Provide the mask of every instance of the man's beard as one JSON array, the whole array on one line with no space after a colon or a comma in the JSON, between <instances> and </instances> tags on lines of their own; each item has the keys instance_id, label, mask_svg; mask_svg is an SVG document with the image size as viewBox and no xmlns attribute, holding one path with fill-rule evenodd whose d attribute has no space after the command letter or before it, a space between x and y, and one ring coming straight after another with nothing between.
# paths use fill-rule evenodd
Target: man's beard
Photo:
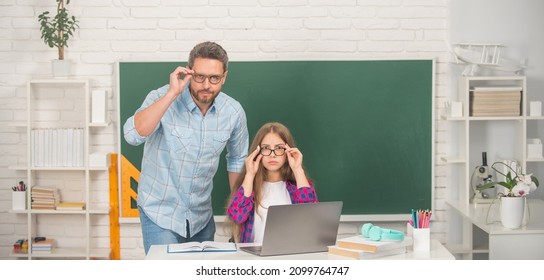
<instances>
[{"instance_id":1,"label":"man's beard","mask_svg":"<svg viewBox=\"0 0 544 280\"><path fill-rule=\"evenodd\" d=\"M194 89L190 89L190 92L194 99L200 103L203 104L211 104L214 100L218 93L214 93L213 91L205 90L195 91ZM203 94L206 94L206 96L203 96Z\"/></svg>"}]
</instances>

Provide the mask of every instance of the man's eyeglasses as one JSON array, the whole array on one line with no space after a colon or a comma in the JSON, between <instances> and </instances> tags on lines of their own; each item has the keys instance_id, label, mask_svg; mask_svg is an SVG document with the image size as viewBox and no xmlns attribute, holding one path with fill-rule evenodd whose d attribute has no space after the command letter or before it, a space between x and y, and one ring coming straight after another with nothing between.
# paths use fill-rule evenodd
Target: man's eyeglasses
<instances>
[{"instance_id":1,"label":"man's eyeglasses","mask_svg":"<svg viewBox=\"0 0 544 280\"><path fill-rule=\"evenodd\" d=\"M224 75L210 75L210 76L202 74L194 73L192 76L193 81L197 82L198 83L202 83L207 79L208 79L210 83L215 85L216 84L220 83L224 77Z\"/></svg>"},{"instance_id":2,"label":"man's eyeglasses","mask_svg":"<svg viewBox=\"0 0 544 280\"><path fill-rule=\"evenodd\" d=\"M261 148L260 153L261 155L265 156L269 156L273 153L272 152L277 156L281 156L285 154L286 148L282 147L278 147L274 149L269 149L271 148L263 147L265 148Z\"/></svg>"}]
</instances>

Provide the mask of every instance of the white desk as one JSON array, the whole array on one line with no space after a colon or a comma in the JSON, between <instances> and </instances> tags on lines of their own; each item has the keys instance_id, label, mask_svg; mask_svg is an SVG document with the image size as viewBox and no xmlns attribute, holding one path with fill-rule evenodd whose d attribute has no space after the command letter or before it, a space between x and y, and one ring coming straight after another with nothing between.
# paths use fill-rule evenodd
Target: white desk
<instances>
[{"instance_id":1,"label":"white desk","mask_svg":"<svg viewBox=\"0 0 544 280\"><path fill-rule=\"evenodd\" d=\"M502 259L544 259L544 201L537 199L528 200L530 216L526 225L518 229L511 229L505 228L501 225L499 217L499 202L497 201L489 208L491 204L471 204L464 207L458 203L449 201L447 203L454 210L460 214L465 219L482 230L489 235L489 259L493 260ZM489 218L487 216L489 209Z\"/></svg>"},{"instance_id":2,"label":"white desk","mask_svg":"<svg viewBox=\"0 0 544 280\"><path fill-rule=\"evenodd\" d=\"M226 252L182 253L167 253L167 245L152 245L145 259L148 260L231 260L355 260L347 257L334 255L327 252L275 256L261 257L239 250L236 252ZM431 248L430 252L413 252L409 246L407 253L379 258L379 260L453 260L456 258L437 240L431 240ZM255 244L239 244L239 246L246 246Z\"/></svg>"}]
</instances>

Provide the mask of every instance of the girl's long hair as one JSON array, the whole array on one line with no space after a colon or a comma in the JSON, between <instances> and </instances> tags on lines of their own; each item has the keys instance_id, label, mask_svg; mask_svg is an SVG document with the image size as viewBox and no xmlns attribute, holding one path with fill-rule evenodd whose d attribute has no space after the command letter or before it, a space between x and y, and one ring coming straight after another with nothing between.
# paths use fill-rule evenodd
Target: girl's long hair
<instances>
[{"instance_id":1,"label":"girl's long hair","mask_svg":"<svg viewBox=\"0 0 544 280\"><path fill-rule=\"evenodd\" d=\"M248 155L257 149L257 148L262 142L265 136L270 133L276 134L287 144L291 147L296 147L294 139L288 128L282 124L277 122L271 122L263 125L257 132L249 149ZM259 214L258 209L262 199L262 188L263 182L268 181L267 172L261 162L256 173L253 184L254 199L255 203L254 208L257 209L257 214ZM234 237L235 242L240 242L240 232L241 224L238 224L233 221L227 213L227 218L225 226L225 229L230 230L229 234ZM226 207L228 208L245 177L246 173L246 167L244 163L242 171L235 184L231 188L231 192L227 201ZM295 177L291 169L287 160L286 160L284 164L280 169L281 175L283 181L294 181Z\"/></svg>"}]
</instances>

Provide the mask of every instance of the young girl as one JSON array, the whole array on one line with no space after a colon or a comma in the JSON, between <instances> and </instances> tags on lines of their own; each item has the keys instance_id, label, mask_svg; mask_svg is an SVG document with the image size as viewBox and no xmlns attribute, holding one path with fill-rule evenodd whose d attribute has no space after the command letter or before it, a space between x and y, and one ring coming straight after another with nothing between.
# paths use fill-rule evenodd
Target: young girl
<instances>
[{"instance_id":1,"label":"young girl","mask_svg":"<svg viewBox=\"0 0 544 280\"><path fill-rule=\"evenodd\" d=\"M228 219L235 242L245 243L249 242L262 243L268 207L272 205L307 203L318 202L315 190L305 173L302 162L303 155L295 146L294 140L287 127L279 123L274 122L263 125L257 133L250 148L251 152L245 161L245 166L241 175L231 192L227 209Z\"/></svg>"}]
</instances>

